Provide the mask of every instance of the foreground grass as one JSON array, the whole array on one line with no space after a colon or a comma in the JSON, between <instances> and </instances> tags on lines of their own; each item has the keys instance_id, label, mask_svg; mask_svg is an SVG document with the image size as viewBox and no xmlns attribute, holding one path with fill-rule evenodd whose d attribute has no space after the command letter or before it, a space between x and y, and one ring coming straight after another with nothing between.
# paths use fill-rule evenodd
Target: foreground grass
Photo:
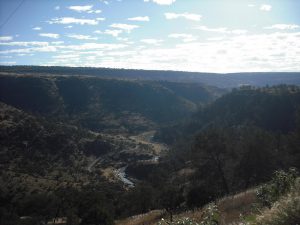
<instances>
[{"instance_id":1,"label":"foreground grass","mask_svg":"<svg viewBox=\"0 0 300 225\"><path fill-rule=\"evenodd\" d=\"M300 225L300 178L297 178L296 182L288 193L280 197L278 201L274 202L270 208L266 207L258 206L258 201L256 193L257 189L251 189L241 193L223 198L217 201L216 204L210 204L202 208L187 211L174 215L174 224L207 225L209 224L228 225L240 224L241 225ZM168 218L168 214L161 210L155 210L148 213L135 216L122 220L116 221L116 225L146 225L169 224L173 224L165 218ZM207 209L213 205L218 211L218 223L211 223L203 222L211 212Z\"/></svg>"},{"instance_id":2,"label":"foreground grass","mask_svg":"<svg viewBox=\"0 0 300 225\"><path fill-rule=\"evenodd\" d=\"M253 224L258 225L296 225L300 224L300 181L299 177L296 181L294 186L290 192L280 198L278 201L274 203L270 209L265 209L262 213L262 214L258 216L256 220Z\"/></svg>"},{"instance_id":3,"label":"foreground grass","mask_svg":"<svg viewBox=\"0 0 300 225\"><path fill-rule=\"evenodd\" d=\"M118 225L153 225L158 223L161 219L162 218L166 216L166 213L162 210L154 210L147 213L133 216L122 220L119 220L115 221L115 224Z\"/></svg>"},{"instance_id":4,"label":"foreground grass","mask_svg":"<svg viewBox=\"0 0 300 225\"><path fill-rule=\"evenodd\" d=\"M241 214L248 215L252 204L256 203L257 200L256 195L256 189L252 189L241 193L234 195L222 198L216 202L216 207L218 210L218 216L220 221L220 225L223 225L241 221ZM167 224L170 222L165 218L169 218L168 214L161 210L155 210L148 213L139 215L116 221L116 225L157 225L163 217L165 221L160 224ZM174 215L174 221L186 221L185 218L188 218L196 224L201 224L201 222L207 214L207 209L211 204L201 208L187 211Z\"/></svg>"}]
</instances>

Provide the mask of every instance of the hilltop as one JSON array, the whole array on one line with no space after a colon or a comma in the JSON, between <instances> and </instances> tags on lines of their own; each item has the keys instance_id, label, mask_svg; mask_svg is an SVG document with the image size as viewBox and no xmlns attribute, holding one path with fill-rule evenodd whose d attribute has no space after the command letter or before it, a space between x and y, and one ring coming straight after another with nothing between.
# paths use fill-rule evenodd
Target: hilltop
<instances>
[{"instance_id":1,"label":"hilltop","mask_svg":"<svg viewBox=\"0 0 300 225\"><path fill-rule=\"evenodd\" d=\"M19 108L31 113L46 116L56 120L67 120L71 123L96 131L103 130L122 132L133 132L147 130L156 128L158 123L170 123L189 116L196 111L199 106L212 101L225 92L223 89L199 84L177 83L162 81L144 81L117 79L111 79L95 77L81 76L59 76L21 75L8 74L2 72L0 75L0 101Z\"/></svg>"},{"instance_id":2,"label":"hilltop","mask_svg":"<svg viewBox=\"0 0 300 225\"><path fill-rule=\"evenodd\" d=\"M54 75L73 75L94 76L108 78L116 78L136 80L166 81L183 83L199 83L222 88L231 88L243 85L262 86L270 85L268 86L283 84L300 85L300 72L259 72L237 73L228 73L224 74L218 73L205 73L195 72L173 71L148 70L119 69L84 67L78 67L38 66L0 66L0 71L5 72L21 74Z\"/></svg>"}]
</instances>

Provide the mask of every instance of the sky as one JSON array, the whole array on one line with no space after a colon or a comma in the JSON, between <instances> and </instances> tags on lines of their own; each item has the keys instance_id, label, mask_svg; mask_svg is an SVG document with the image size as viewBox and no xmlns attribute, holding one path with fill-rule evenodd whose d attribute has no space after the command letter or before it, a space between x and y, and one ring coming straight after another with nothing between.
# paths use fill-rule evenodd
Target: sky
<instances>
[{"instance_id":1,"label":"sky","mask_svg":"<svg viewBox=\"0 0 300 225\"><path fill-rule=\"evenodd\" d=\"M0 0L0 65L7 65L80 66L136 69L169 70L228 73L235 72L293 71L300 72L300 0L294 0Z\"/></svg>"}]
</instances>

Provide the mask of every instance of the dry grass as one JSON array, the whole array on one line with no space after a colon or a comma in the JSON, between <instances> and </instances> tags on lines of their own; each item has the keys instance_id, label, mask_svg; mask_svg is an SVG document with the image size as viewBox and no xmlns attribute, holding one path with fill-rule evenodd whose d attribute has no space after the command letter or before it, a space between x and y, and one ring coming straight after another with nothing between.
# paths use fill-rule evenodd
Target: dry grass
<instances>
[{"instance_id":1,"label":"dry grass","mask_svg":"<svg viewBox=\"0 0 300 225\"><path fill-rule=\"evenodd\" d=\"M102 176L104 176L107 180L111 182L115 182L118 181L117 176L116 178L116 173L114 172L115 168L111 167L106 167L108 168L101 169Z\"/></svg>"},{"instance_id":2,"label":"dry grass","mask_svg":"<svg viewBox=\"0 0 300 225\"><path fill-rule=\"evenodd\" d=\"M244 192L231 196L225 197L217 201L216 203L220 213L220 217L221 221L220 225L238 224L240 220L240 215L249 215L251 212L251 205L257 202L256 193L256 189L251 189ZM161 210L155 210L148 213L135 216L127 218L123 220L116 221L116 225L156 225L161 218L168 219L169 215L165 213ZM192 220L197 222L201 222L203 214L203 208L187 211L174 215L174 220L187 217L192 219Z\"/></svg>"},{"instance_id":3,"label":"dry grass","mask_svg":"<svg viewBox=\"0 0 300 225\"><path fill-rule=\"evenodd\" d=\"M189 218L193 220L193 221L200 222L202 219L203 213L203 209L193 209L195 210L191 210L183 212L174 216L175 219L184 218Z\"/></svg>"},{"instance_id":4,"label":"dry grass","mask_svg":"<svg viewBox=\"0 0 300 225\"><path fill-rule=\"evenodd\" d=\"M242 216L249 215L251 212L251 208L252 204L257 202L256 191L255 189L251 189L244 192L231 196L220 199L217 203L218 208L220 213L221 221L221 225L229 224L238 222L240 219L240 215L244 215Z\"/></svg>"},{"instance_id":5,"label":"dry grass","mask_svg":"<svg viewBox=\"0 0 300 225\"><path fill-rule=\"evenodd\" d=\"M257 221L256 224L259 225L293 225L300 224L300 180L299 178L293 190L288 194L280 198L279 201L275 202L272 207L271 209L265 209L261 215L257 217Z\"/></svg>"},{"instance_id":6,"label":"dry grass","mask_svg":"<svg viewBox=\"0 0 300 225\"><path fill-rule=\"evenodd\" d=\"M134 216L121 220L115 221L116 225L156 225L161 218L165 217L165 212L162 210L154 210L147 213Z\"/></svg>"}]
</instances>

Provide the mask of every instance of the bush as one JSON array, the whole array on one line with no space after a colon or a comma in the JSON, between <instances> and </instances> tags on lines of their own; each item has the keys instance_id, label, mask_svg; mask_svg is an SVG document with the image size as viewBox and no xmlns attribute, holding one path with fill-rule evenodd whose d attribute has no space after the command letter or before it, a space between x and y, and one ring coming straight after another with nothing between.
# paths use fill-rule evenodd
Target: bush
<instances>
[{"instance_id":1,"label":"bush","mask_svg":"<svg viewBox=\"0 0 300 225\"><path fill-rule=\"evenodd\" d=\"M200 224L201 225L217 225L219 224L220 216L219 211L216 204L212 203L206 207L206 208L202 217L203 217L203 219Z\"/></svg>"},{"instance_id":2,"label":"bush","mask_svg":"<svg viewBox=\"0 0 300 225\"><path fill-rule=\"evenodd\" d=\"M282 170L274 172L274 176L271 181L263 185L258 189L257 194L258 199L262 206L266 206L270 208L271 208L272 204L277 201L280 197L290 191L292 186L295 184L295 181L298 175L298 171L294 168L290 168L288 172L282 171Z\"/></svg>"},{"instance_id":3,"label":"bush","mask_svg":"<svg viewBox=\"0 0 300 225\"><path fill-rule=\"evenodd\" d=\"M280 198L277 202L273 204L272 208L265 211L257 219L257 225L293 225L300 224L300 179L298 178L295 183L294 187L292 187L290 193Z\"/></svg>"},{"instance_id":4,"label":"bush","mask_svg":"<svg viewBox=\"0 0 300 225\"><path fill-rule=\"evenodd\" d=\"M172 222L166 221L163 217L159 223L158 221L158 225L198 225L200 224L196 222L190 218L183 218L176 220Z\"/></svg>"},{"instance_id":5,"label":"bush","mask_svg":"<svg viewBox=\"0 0 300 225\"><path fill-rule=\"evenodd\" d=\"M158 224L159 225L217 225L219 224L220 216L219 211L216 204L212 203L211 203L206 206L202 215L202 220L201 222L197 222L194 220L190 218L187 218L187 217L174 220L175 221L168 221L163 218L161 220Z\"/></svg>"}]
</instances>

